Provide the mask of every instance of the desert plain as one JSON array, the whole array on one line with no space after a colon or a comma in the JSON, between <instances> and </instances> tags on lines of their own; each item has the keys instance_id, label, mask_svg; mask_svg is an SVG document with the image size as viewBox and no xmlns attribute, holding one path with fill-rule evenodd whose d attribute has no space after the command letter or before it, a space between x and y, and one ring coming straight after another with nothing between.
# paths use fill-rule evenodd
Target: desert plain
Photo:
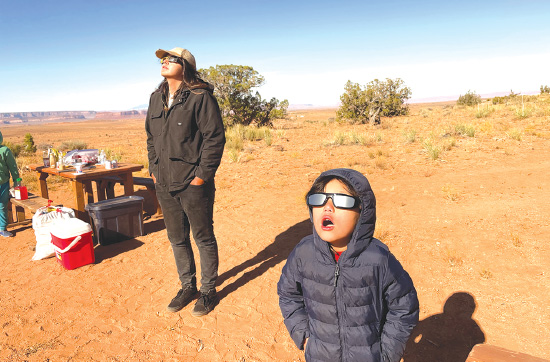
<instances>
[{"instance_id":1,"label":"desert plain","mask_svg":"<svg viewBox=\"0 0 550 362\"><path fill-rule=\"evenodd\" d=\"M269 137L238 141L228 129L228 143L216 177L215 230L219 245L220 265L217 289L222 300L213 312L199 319L190 315L191 304L178 313L168 313L165 308L180 286L162 218L145 219L146 235L115 244L95 247L96 263L67 271L53 258L31 262L36 242L32 226L9 228L16 236L0 239L0 361L304 361L303 352L296 349L285 328L278 305L276 285L289 252L312 229L304 197L314 179L323 171L341 166L356 169L368 177L377 199L377 227L375 236L387 244L412 277L420 300L420 322L406 349L404 361L464 361L474 343L485 343L550 360L550 104L548 98L536 97L528 103L459 107L452 103L411 105L410 115L383 119L381 125L350 125L335 121L336 109L295 110L285 119L275 121ZM1 126L5 142L22 143L25 134L31 133L37 146L56 145L69 141L81 141L89 148L107 149L123 161L147 165L144 119L98 119L78 122L34 123ZM51 198L57 203L74 206L69 182L53 177L47 180ZM25 169L26 164L42 161L40 150L35 154L17 158L23 177L31 192L37 193L35 174ZM146 198L146 213L152 213L147 192L136 186L136 193ZM147 176L145 169L137 176Z\"/></svg>"}]
</instances>

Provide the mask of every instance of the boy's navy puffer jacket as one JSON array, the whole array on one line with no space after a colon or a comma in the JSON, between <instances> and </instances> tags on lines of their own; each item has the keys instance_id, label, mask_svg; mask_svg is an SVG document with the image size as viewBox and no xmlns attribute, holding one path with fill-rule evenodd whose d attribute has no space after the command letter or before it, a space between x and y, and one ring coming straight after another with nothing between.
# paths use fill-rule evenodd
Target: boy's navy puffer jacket
<instances>
[{"instance_id":1,"label":"boy's navy puffer jacket","mask_svg":"<svg viewBox=\"0 0 550 362\"><path fill-rule=\"evenodd\" d=\"M323 241L313 229L313 234L301 240L289 256L278 284L279 303L287 329L298 348L302 349L305 338L309 338L304 355L307 361L324 361L399 362L412 329L418 323L419 309L416 291L408 274L384 244L373 237L376 217L374 195L367 179L357 171L346 169L334 169L320 175L336 175L348 180L360 196L362 205L360 217L347 248L336 262L327 242Z\"/></svg>"}]
</instances>

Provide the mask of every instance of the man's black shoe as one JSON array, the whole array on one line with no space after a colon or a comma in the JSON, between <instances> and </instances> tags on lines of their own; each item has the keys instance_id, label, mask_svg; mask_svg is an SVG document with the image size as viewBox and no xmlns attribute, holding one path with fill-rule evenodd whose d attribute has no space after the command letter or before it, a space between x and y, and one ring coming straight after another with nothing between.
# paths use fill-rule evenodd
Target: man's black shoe
<instances>
[{"instance_id":1,"label":"man's black shoe","mask_svg":"<svg viewBox=\"0 0 550 362\"><path fill-rule=\"evenodd\" d=\"M189 286L184 289L180 289L176 296L172 300L167 307L168 312L177 312L184 308L188 304L192 301L197 293L196 287L191 287Z\"/></svg>"},{"instance_id":2,"label":"man's black shoe","mask_svg":"<svg viewBox=\"0 0 550 362\"><path fill-rule=\"evenodd\" d=\"M208 293L202 293L196 303L191 313L193 316L198 317L203 316L207 314L214 309L215 306L220 302L215 289L211 289Z\"/></svg>"}]
</instances>

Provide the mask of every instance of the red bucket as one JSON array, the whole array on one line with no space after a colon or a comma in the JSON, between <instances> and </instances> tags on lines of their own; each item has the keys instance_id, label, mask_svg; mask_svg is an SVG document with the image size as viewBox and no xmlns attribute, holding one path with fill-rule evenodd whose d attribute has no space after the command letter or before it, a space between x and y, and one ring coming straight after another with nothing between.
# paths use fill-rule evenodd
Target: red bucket
<instances>
[{"instance_id":1,"label":"red bucket","mask_svg":"<svg viewBox=\"0 0 550 362\"><path fill-rule=\"evenodd\" d=\"M70 270L86 265L91 264L95 262L95 258L92 237L92 229L89 224L76 218L71 218L67 219L60 219L53 222L50 228L50 232L52 236L52 243L54 247L56 255L58 261L65 269Z\"/></svg>"}]
</instances>

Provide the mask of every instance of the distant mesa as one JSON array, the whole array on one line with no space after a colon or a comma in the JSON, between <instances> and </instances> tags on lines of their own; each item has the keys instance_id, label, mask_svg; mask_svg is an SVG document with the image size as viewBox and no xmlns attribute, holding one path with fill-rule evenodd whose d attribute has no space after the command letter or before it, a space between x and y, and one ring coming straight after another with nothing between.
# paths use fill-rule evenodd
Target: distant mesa
<instances>
[{"instance_id":1,"label":"distant mesa","mask_svg":"<svg viewBox=\"0 0 550 362\"><path fill-rule=\"evenodd\" d=\"M63 111L41 112L22 112L0 113L0 122L4 124L14 124L32 122L54 122L73 121L95 119L112 119L135 118L141 118L146 116L147 110L128 110L126 111L100 112L92 111Z\"/></svg>"}]
</instances>

